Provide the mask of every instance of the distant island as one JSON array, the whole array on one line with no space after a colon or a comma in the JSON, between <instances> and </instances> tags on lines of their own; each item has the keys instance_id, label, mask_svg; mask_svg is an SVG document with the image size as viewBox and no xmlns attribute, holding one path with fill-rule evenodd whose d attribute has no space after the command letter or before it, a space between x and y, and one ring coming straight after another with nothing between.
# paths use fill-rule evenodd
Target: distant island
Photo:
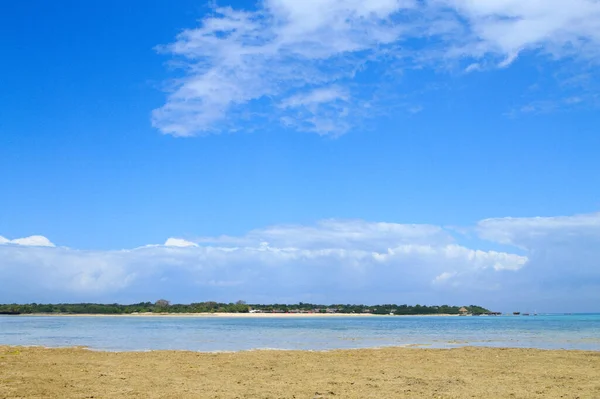
<instances>
[{"instance_id":1,"label":"distant island","mask_svg":"<svg viewBox=\"0 0 600 399\"><path fill-rule=\"evenodd\" d=\"M361 305L343 304L321 305L301 302L297 304L247 304L244 300L233 303L203 302L187 304L171 304L168 300L161 299L155 302L144 302L126 305L120 304L71 303L49 304L0 304L0 314L7 315L30 314L88 314L109 315L155 313L159 314L208 313L265 313L284 314L288 313L345 314L408 315L426 315L447 314L451 315L468 314L478 315L483 314L495 314L484 307L474 305L464 306L457 306L443 305L439 306L382 304L383 305Z\"/></svg>"}]
</instances>

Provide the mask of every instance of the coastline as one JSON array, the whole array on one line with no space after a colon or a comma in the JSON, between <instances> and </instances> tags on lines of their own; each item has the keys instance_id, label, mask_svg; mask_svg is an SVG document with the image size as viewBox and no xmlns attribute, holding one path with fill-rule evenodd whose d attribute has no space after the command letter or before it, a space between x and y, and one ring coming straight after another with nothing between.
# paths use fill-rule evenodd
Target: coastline
<instances>
[{"instance_id":1,"label":"coastline","mask_svg":"<svg viewBox=\"0 0 600 399\"><path fill-rule=\"evenodd\" d=\"M514 398L558 398L563 397L600 398L600 352L495 348L418 349L400 348L337 350L322 352L265 350L228 353L202 353L181 351L111 352L92 351L81 348L50 349L38 347L0 347L0 397L38 398L43 397L77 398L86 397L116 398L120 397L143 398L318 398L412 398L417 397L450 398L475 397Z\"/></svg>"},{"instance_id":2,"label":"coastline","mask_svg":"<svg viewBox=\"0 0 600 399\"><path fill-rule=\"evenodd\" d=\"M460 315L448 314L409 315L381 315L366 313L349 314L341 313L148 313L126 314L79 314L57 313L45 314L47 313L33 313L31 314L22 314L9 317L24 317L28 316L39 317L128 317L180 317L217 318L221 317L226 318L295 318L318 317L454 317Z\"/></svg>"}]
</instances>

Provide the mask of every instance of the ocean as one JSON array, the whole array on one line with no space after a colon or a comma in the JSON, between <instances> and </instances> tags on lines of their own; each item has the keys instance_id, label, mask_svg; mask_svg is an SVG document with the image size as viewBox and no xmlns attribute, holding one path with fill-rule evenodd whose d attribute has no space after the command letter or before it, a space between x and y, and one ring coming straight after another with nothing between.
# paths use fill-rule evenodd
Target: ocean
<instances>
[{"instance_id":1,"label":"ocean","mask_svg":"<svg viewBox=\"0 0 600 399\"><path fill-rule=\"evenodd\" d=\"M391 316L356 317L291 317L269 318L203 317L102 317L86 316L72 317L50 316L0 316L0 345L12 345L58 347L84 346L94 350L117 351L184 350L209 352L263 349L318 350L403 346L449 348L463 346L515 347L526 348L600 350L600 314L574 314L568 315L448 317L413 317Z\"/></svg>"}]
</instances>

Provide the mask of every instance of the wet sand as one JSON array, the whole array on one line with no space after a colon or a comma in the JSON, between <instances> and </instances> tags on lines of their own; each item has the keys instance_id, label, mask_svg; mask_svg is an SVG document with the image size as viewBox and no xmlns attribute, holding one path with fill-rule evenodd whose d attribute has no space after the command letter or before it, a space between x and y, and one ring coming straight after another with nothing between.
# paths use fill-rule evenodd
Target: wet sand
<instances>
[{"instance_id":1,"label":"wet sand","mask_svg":"<svg viewBox=\"0 0 600 399\"><path fill-rule=\"evenodd\" d=\"M525 349L462 348L446 350L399 348L349 350L323 352L293 351L254 351L231 353L201 353L176 351L134 352L99 352L76 348L60 349L0 347L0 398L275 398L544 398L600 398L600 352L568 351L549 351Z\"/></svg>"}]
</instances>

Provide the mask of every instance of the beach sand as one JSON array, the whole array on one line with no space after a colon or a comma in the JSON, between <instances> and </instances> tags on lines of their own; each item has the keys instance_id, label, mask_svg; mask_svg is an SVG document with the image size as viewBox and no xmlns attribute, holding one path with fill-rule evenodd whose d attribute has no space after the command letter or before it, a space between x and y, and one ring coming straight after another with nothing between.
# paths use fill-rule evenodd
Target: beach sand
<instances>
[{"instance_id":1,"label":"beach sand","mask_svg":"<svg viewBox=\"0 0 600 399\"><path fill-rule=\"evenodd\" d=\"M548 351L525 349L463 348L447 350L400 348L345 350L325 352L291 351L252 351L232 353L201 353L177 351L135 352L99 352L76 348L60 349L0 347L0 398L271 398L544 398L600 398L600 352L568 351Z\"/></svg>"},{"instance_id":2,"label":"beach sand","mask_svg":"<svg viewBox=\"0 0 600 399\"><path fill-rule=\"evenodd\" d=\"M79 314L57 313L48 314L42 313L24 314L12 317L78 317L166 317L181 318L185 317L194 318L283 318L340 317L392 317L388 315L358 314L330 313L332 314L324 313L226 313L142 313L120 314ZM459 316L457 315L437 315L426 315L429 316ZM392 316L394 317L419 317L411 315L403 316Z\"/></svg>"},{"instance_id":3,"label":"beach sand","mask_svg":"<svg viewBox=\"0 0 600 399\"><path fill-rule=\"evenodd\" d=\"M83 313L79 314L57 313L33 313L31 314L23 314L10 317L106 317L164 317L183 318L187 317L192 318L302 318L357 317L449 317L460 316L456 314L438 314L416 315L381 315L366 313L142 313L120 314L87 314Z\"/></svg>"}]
</instances>

